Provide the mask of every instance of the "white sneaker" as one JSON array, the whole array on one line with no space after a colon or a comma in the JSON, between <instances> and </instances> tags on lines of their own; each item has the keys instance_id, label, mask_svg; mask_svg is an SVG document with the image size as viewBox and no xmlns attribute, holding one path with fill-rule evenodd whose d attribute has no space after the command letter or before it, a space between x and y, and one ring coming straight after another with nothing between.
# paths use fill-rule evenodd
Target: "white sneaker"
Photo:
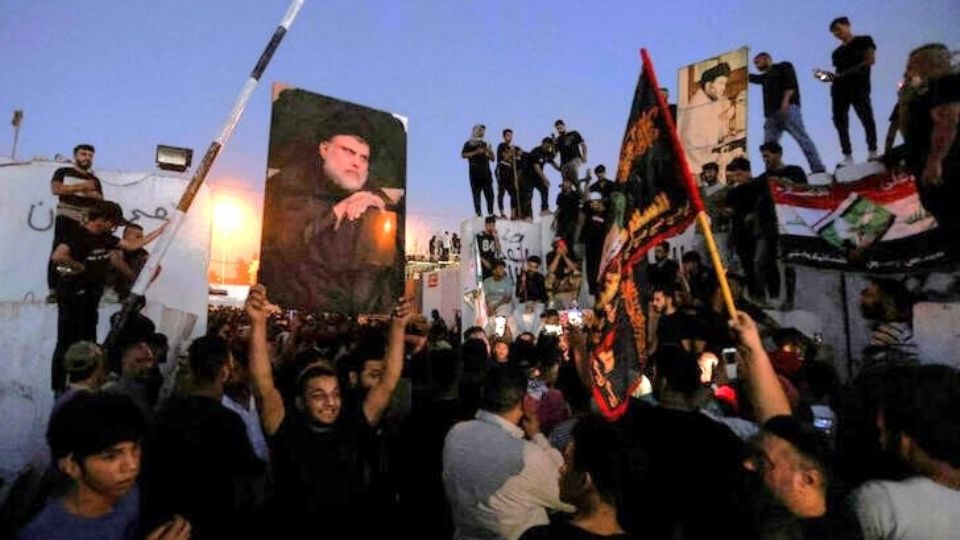
<instances>
[{"instance_id":1,"label":"white sneaker","mask_svg":"<svg viewBox=\"0 0 960 540\"><path fill-rule=\"evenodd\" d=\"M875 151L869 151L868 156L868 160L872 161L877 160L881 157L880 156L877 151L873 150Z\"/></svg>"},{"instance_id":2,"label":"white sneaker","mask_svg":"<svg viewBox=\"0 0 960 540\"><path fill-rule=\"evenodd\" d=\"M854 165L854 161L852 155L850 154L844 154L844 157L842 161L838 163L837 167L839 168Z\"/></svg>"}]
</instances>

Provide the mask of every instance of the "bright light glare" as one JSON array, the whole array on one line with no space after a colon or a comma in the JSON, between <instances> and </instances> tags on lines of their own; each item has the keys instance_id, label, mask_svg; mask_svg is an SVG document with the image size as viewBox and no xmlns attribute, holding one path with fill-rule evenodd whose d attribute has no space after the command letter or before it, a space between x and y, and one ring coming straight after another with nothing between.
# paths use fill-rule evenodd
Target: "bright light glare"
<instances>
[{"instance_id":1,"label":"bright light glare","mask_svg":"<svg viewBox=\"0 0 960 540\"><path fill-rule=\"evenodd\" d=\"M217 202L214 212L215 226L223 232L233 232L240 228L242 221L242 210L236 202L228 199L224 199Z\"/></svg>"}]
</instances>

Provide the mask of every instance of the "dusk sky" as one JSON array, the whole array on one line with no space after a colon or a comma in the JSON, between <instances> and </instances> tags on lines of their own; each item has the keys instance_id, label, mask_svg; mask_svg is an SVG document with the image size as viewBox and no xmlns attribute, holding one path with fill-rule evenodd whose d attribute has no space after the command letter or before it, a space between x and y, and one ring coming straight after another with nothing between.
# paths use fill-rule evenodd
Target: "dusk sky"
<instances>
[{"instance_id":1,"label":"dusk sky","mask_svg":"<svg viewBox=\"0 0 960 540\"><path fill-rule=\"evenodd\" d=\"M640 63L638 49L648 47L662 84L675 91L678 67L742 46L793 62L800 79L804 119L829 168L841 158L830 116L828 87L813 80L811 69L830 66L830 53L838 43L826 30L830 20L839 15L850 16L855 34L871 34L879 47L873 75L873 100L881 141L908 51L933 40L959 48L960 2L945 0L776 2L636 1L331 1L309 0L276 54L235 133L208 178L213 186L229 184L257 192L263 191L270 113L270 83L278 81L409 117L408 187L410 220L429 230L455 230L461 220L472 214L465 161L458 156L473 123L487 124L489 141L495 144L503 127L514 128L519 145L527 149L551 132L554 119L564 118L569 128L580 131L589 145L589 166L615 163ZM19 157L68 155L76 142L89 142L97 146L96 167L103 169L150 170L158 142L194 148L196 163L219 128L236 95L288 4L287 0L222 0L108 1L0 0L0 49L4 57L0 89L0 154L9 155L13 135L8 120L15 108L25 112L18 152ZM762 135L762 103L758 86L750 92L749 145L755 162ZM855 155L862 160L866 152L860 125L851 112ZM786 136L786 161L806 165L796 144Z\"/></svg>"}]
</instances>

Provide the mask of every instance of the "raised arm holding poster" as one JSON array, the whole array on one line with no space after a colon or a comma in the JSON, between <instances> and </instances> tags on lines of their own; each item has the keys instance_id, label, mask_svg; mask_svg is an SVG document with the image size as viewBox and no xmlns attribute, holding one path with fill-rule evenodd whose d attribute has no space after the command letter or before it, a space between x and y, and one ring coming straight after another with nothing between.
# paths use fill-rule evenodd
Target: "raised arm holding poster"
<instances>
[{"instance_id":1,"label":"raised arm holding poster","mask_svg":"<svg viewBox=\"0 0 960 540\"><path fill-rule=\"evenodd\" d=\"M387 314L403 291L403 264L406 155L406 122L398 116L297 89L275 85L265 199L260 278L280 305L313 311L352 314Z\"/></svg>"}]
</instances>

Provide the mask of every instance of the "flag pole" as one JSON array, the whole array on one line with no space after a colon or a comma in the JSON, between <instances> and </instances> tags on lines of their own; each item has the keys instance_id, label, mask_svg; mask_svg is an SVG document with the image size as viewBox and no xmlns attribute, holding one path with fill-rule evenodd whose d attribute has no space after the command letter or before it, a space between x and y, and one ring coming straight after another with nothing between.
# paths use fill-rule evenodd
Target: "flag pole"
<instances>
[{"instance_id":1,"label":"flag pole","mask_svg":"<svg viewBox=\"0 0 960 540\"><path fill-rule=\"evenodd\" d=\"M680 171L687 188L691 202L697 211L696 219L704 235L711 261L717 278L720 285L726 308L730 317L735 320L737 312L727 278L725 269L713 236L701 196L694 180L682 145L676 130L675 121L669 113L669 109L660 89L652 62L646 49L642 47L641 54L644 69L648 70L651 83L655 88L659 107L669 131L672 144L679 161Z\"/></svg>"},{"instance_id":2,"label":"flag pole","mask_svg":"<svg viewBox=\"0 0 960 540\"><path fill-rule=\"evenodd\" d=\"M167 225L166 229L157 242L154 251L139 274L118 317L113 322L110 333L105 342L105 346L109 347L126 324L132 314L140 309L145 301L145 293L159 268L162 260L183 223L186 215L215 160L233 132L255 88L283 38L303 5L304 0L292 0L283 17L243 86L217 137L211 142L203 158L181 197Z\"/></svg>"}]
</instances>

